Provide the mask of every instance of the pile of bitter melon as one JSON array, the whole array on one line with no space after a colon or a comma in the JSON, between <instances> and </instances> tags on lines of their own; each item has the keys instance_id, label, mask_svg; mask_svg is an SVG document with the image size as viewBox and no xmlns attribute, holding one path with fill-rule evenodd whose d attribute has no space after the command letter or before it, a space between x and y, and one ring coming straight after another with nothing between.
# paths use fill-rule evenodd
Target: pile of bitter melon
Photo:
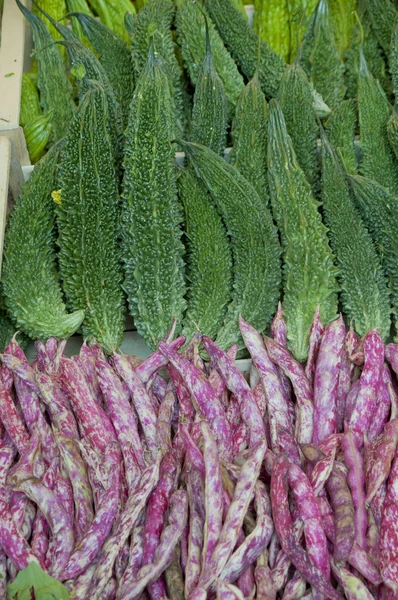
<instances>
[{"instance_id":1,"label":"pile of bitter melon","mask_svg":"<svg viewBox=\"0 0 398 600\"><path fill-rule=\"evenodd\" d=\"M357 22L351 26L351 42L344 54L334 36L332 0L320 0L305 27L294 64L288 65L250 26L234 0L149 0L137 14L128 11L124 20L128 41L86 11L69 14L73 28L42 13L39 17L20 5L34 32L35 81L41 109L50 126L49 151L37 165L10 217L6 234L2 285L8 314L15 326L33 339L64 338L78 331L110 353L121 345L126 311L133 316L136 328L153 349L166 335L173 318L188 340L198 329L226 349L236 343L243 348L238 323L240 315L260 331L265 331L280 299L283 303L289 348L300 361L306 359L312 317L318 305L323 322L329 323L340 309L360 335L376 327L384 339L389 337L398 299L398 160L398 118L391 105L398 90L398 45L397 10L389 0L367 0L358 6ZM185 166L176 166L175 151L185 152ZM359 165L353 139L359 132L361 156ZM233 146L228 160L223 159L226 146ZM59 39L53 42L51 24Z\"/></svg>"}]
</instances>

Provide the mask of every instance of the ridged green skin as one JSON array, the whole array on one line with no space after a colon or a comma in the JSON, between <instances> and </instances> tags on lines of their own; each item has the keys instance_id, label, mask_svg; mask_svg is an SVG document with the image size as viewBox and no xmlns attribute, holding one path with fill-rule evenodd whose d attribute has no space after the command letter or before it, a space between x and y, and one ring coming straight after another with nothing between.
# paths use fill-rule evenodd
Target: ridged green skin
<instances>
[{"instance_id":1,"label":"ridged green skin","mask_svg":"<svg viewBox=\"0 0 398 600\"><path fill-rule=\"evenodd\" d=\"M172 0L149 0L145 7L140 10L135 20L133 35L131 39L131 49L136 79L140 76L147 62L150 43L152 37L155 51L167 62L167 74L172 84L177 124L177 132L182 132L184 128L184 113L182 97L182 73L175 53L171 30L175 12Z\"/></svg>"},{"instance_id":2,"label":"ridged green skin","mask_svg":"<svg viewBox=\"0 0 398 600\"><path fill-rule=\"evenodd\" d=\"M277 95L278 102L283 112L287 130L292 142L297 160L307 180L314 192L319 191L319 163L317 143L319 133L319 129L312 106L312 87L300 64L296 63L288 67L282 79Z\"/></svg>"},{"instance_id":3,"label":"ridged green skin","mask_svg":"<svg viewBox=\"0 0 398 600\"><path fill-rule=\"evenodd\" d=\"M60 203L57 207L57 223L59 234L59 262L64 291L69 306L76 310L84 310L83 335L91 340L96 340L108 354L118 349L123 337L124 311L123 295L121 287L122 273L117 240L118 217L117 212L119 202L112 144L108 131L107 121L110 117L105 90L96 82L90 82L88 90L82 99L69 128L61 155L60 170L60 182L61 192Z\"/></svg>"},{"instance_id":4,"label":"ridged green skin","mask_svg":"<svg viewBox=\"0 0 398 600\"><path fill-rule=\"evenodd\" d=\"M393 28L392 34L390 50L389 55L389 65L391 74L394 96L398 99L398 20Z\"/></svg>"},{"instance_id":5,"label":"ridged green skin","mask_svg":"<svg viewBox=\"0 0 398 600\"><path fill-rule=\"evenodd\" d=\"M362 174L389 188L392 193L398 194L398 164L389 143L387 132L387 125L392 109L378 81L374 79L368 68L364 57L361 53L358 87L358 98L359 120L361 136L361 159L360 170Z\"/></svg>"},{"instance_id":6,"label":"ridged green skin","mask_svg":"<svg viewBox=\"0 0 398 600\"><path fill-rule=\"evenodd\" d=\"M43 156L46 147L50 139L52 127L51 122L52 113L51 112L46 115L41 115L32 120L24 129L24 134L31 163L34 164Z\"/></svg>"},{"instance_id":7,"label":"ridged green skin","mask_svg":"<svg viewBox=\"0 0 398 600\"><path fill-rule=\"evenodd\" d=\"M11 341L13 336L16 331L15 327L4 310L0 309L0 352L3 353L5 349Z\"/></svg>"},{"instance_id":8,"label":"ridged green skin","mask_svg":"<svg viewBox=\"0 0 398 600\"><path fill-rule=\"evenodd\" d=\"M375 243L376 249L389 280L389 286L395 317L397 316L398 304L398 222L396 216L398 212L398 196L392 196L388 190L372 180L359 176L349 177L357 207Z\"/></svg>"},{"instance_id":9,"label":"ridged green skin","mask_svg":"<svg viewBox=\"0 0 398 600\"><path fill-rule=\"evenodd\" d=\"M264 204L268 206L269 200L267 177L267 128L268 106L260 85L257 74L253 78L243 90L238 102L232 131L233 145L230 155L230 163L253 185Z\"/></svg>"},{"instance_id":10,"label":"ridged green skin","mask_svg":"<svg viewBox=\"0 0 398 600\"><path fill-rule=\"evenodd\" d=\"M227 133L226 132L228 119L227 114L227 101L222 82L214 66L208 35L206 41L207 48L206 55L201 68L197 84L195 90L192 114L191 131L190 140L208 147L218 154L223 154L226 146Z\"/></svg>"},{"instance_id":11,"label":"ridged green skin","mask_svg":"<svg viewBox=\"0 0 398 600\"><path fill-rule=\"evenodd\" d=\"M341 56L343 56L347 49L350 47L351 39L354 30L355 22L355 13L357 6L357 0L329 0L329 8L334 37L336 42L336 46Z\"/></svg>"},{"instance_id":12,"label":"ridged green skin","mask_svg":"<svg viewBox=\"0 0 398 600\"><path fill-rule=\"evenodd\" d=\"M64 19L67 12L66 4L65 0L36 0L32 5L32 13L42 20L48 29L53 39L57 40L61 39L59 34L52 24L48 22L44 15L41 11L44 11L50 15L56 21ZM61 47L61 54L63 59L65 59L65 50Z\"/></svg>"},{"instance_id":13,"label":"ridged green skin","mask_svg":"<svg viewBox=\"0 0 398 600\"><path fill-rule=\"evenodd\" d=\"M56 172L60 149L58 145L52 147L41 162L37 164L26 185L21 196L17 200L11 213L5 236L4 257L2 274L3 288L7 309L17 328L23 331L33 339L46 339L51 336L59 338L67 338L77 330L85 316L81 310L71 314L67 314L62 295L56 259L54 225L54 202L51 197L51 193L58 185Z\"/></svg>"},{"instance_id":14,"label":"ridged green skin","mask_svg":"<svg viewBox=\"0 0 398 600\"><path fill-rule=\"evenodd\" d=\"M358 169L358 163L356 149L354 143L357 119L355 104L353 100L344 100L336 107L326 124L325 131L330 142L342 158L346 171L352 174L356 174Z\"/></svg>"},{"instance_id":15,"label":"ridged green skin","mask_svg":"<svg viewBox=\"0 0 398 600\"><path fill-rule=\"evenodd\" d=\"M178 43L180 47L185 68L193 85L197 85L200 69L206 54L206 36L205 21L203 13L197 2L193 0L177 0L176 26ZM208 17L208 22L210 41L215 68L224 86L225 93L227 97L231 115L244 86L244 81L235 63L224 44L210 17Z\"/></svg>"},{"instance_id":16,"label":"ridged green skin","mask_svg":"<svg viewBox=\"0 0 398 600\"><path fill-rule=\"evenodd\" d=\"M390 333L390 302L386 279L370 235L365 226L351 198L349 185L341 161L323 133L322 140L322 194L324 218L329 230L329 235L340 272L339 277L343 310L349 319L353 319L355 330L361 336L376 327L385 340Z\"/></svg>"},{"instance_id":17,"label":"ridged green skin","mask_svg":"<svg viewBox=\"0 0 398 600\"><path fill-rule=\"evenodd\" d=\"M289 26L290 32L290 55L289 62L292 63L295 59L299 48L305 34L306 26L317 4L317 0L287 0L290 18L290 22Z\"/></svg>"},{"instance_id":18,"label":"ridged green skin","mask_svg":"<svg viewBox=\"0 0 398 600\"><path fill-rule=\"evenodd\" d=\"M337 294L336 269L334 265L334 257L329 246L326 228L323 224L318 209L319 204L315 199L303 172L298 163L291 140L288 134L282 111L277 102L273 99L270 103L268 151L268 175L273 213L280 232L283 251L283 304L287 325L288 345L298 361L306 360L308 352L308 338L315 309L320 305L320 314L323 322L328 323L335 317L337 310Z\"/></svg>"},{"instance_id":19,"label":"ridged green skin","mask_svg":"<svg viewBox=\"0 0 398 600\"><path fill-rule=\"evenodd\" d=\"M182 219L182 212L177 195L175 157L175 150L171 143L174 133L174 105L168 77L161 67L162 62L150 52L147 64L137 83L131 106L129 125L127 131L125 148L123 194L125 201L122 227L125 274L124 287L128 297L129 307L138 331L152 348L165 337L175 316L180 324L186 304L184 299L185 289L183 272L184 268L180 226Z\"/></svg>"},{"instance_id":20,"label":"ridged green skin","mask_svg":"<svg viewBox=\"0 0 398 600\"><path fill-rule=\"evenodd\" d=\"M39 103L39 98L37 89L31 78L26 73L22 73L21 99L19 123L23 127L32 121L41 114Z\"/></svg>"},{"instance_id":21,"label":"ridged green skin","mask_svg":"<svg viewBox=\"0 0 398 600\"><path fill-rule=\"evenodd\" d=\"M243 342L239 330L238 318L240 314L260 332L266 328L274 314L279 296L281 280L280 259L280 247L277 234L270 211L261 200L253 187L233 166L207 148L198 144L184 143L183 148L198 175L202 179L212 196L222 216L230 237L233 259L233 286L232 301L228 307L224 324L217 336L216 343L225 349L236 343L243 348Z\"/></svg>"},{"instance_id":22,"label":"ridged green skin","mask_svg":"<svg viewBox=\"0 0 398 600\"><path fill-rule=\"evenodd\" d=\"M133 3L128 0L89 0L90 3L94 10L99 16L102 22L124 41L128 43L128 35L124 25L125 15L129 13L135 14L136 10Z\"/></svg>"},{"instance_id":23,"label":"ridged green skin","mask_svg":"<svg viewBox=\"0 0 398 600\"><path fill-rule=\"evenodd\" d=\"M38 72L37 84L40 94L40 105L44 113L52 111L52 132L51 141L54 143L64 137L74 111L73 92L71 84L67 78L63 61L58 47L54 43L50 33L43 21L25 8L20 1L16 0L20 9L31 25L33 34L34 46L36 53Z\"/></svg>"},{"instance_id":24,"label":"ridged green skin","mask_svg":"<svg viewBox=\"0 0 398 600\"><path fill-rule=\"evenodd\" d=\"M179 196L184 208L186 244L188 252L186 277L188 290L187 297L187 309L183 324L183 333L188 341L197 330L214 339L223 323L227 307L231 300L232 294L232 257L226 230L208 192L206 187L191 169L185 168L180 171L178 179L178 188Z\"/></svg>"},{"instance_id":25,"label":"ridged green skin","mask_svg":"<svg viewBox=\"0 0 398 600\"><path fill-rule=\"evenodd\" d=\"M366 6L369 13L376 36L380 44L385 52L388 53L390 48L391 37L393 28L398 15L397 9L394 6L389 0L366 0Z\"/></svg>"},{"instance_id":26,"label":"ridged green skin","mask_svg":"<svg viewBox=\"0 0 398 600\"><path fill-rule=\"evenodd\" d=\"M303 49L303 52L308 55L311 79L316 89L322 96L325 102L333 109L344 98L346 91L344 80L344 65L337 48L333 33L329 11L328 0L320 0L309 25L312 29L312 34L304 39L303 45L307 44L311 39L311 45L309 49Z\"/></svg>"},{"instance_id":27,"label":"ridged green skin","mask_svg":"<svg viewBox=\"0 0 398 600\"><path fill-rule=\"evenodd\" d=\"M263 91L267 98L275 95L286 67L284 60L269 47L267 43L262 40L259 44L259 39L240 12L236 10L232 0L205 0L204 3L226 46L230 51L232 56L248 80L252 78L258 65L259 78Z\"/></svg>"},{"instance_id":28,"label":"ridged green skin","mask_svg":"<svg viewBox=\"0 0 398 600\"><path fill-rule=\"evenodd\" d=\"M389 142L397 160L398 160L398 115L395 110L394 110L388 121L387 126L387 133Z\"/></svg>"},{"instance_id":29,"label":"ridged green skin","mask_svg":"<svg viewBox=\"0 0 398 600\"><path fill-rule=\"evenodd\" d=\"M93 16L93 14L88 5L87 0L66 0L67 4L68 13L74 13L78 12L80 13L84 13L88 15ZM81 25L76 17L71 18L72 29L79 41L86 45L91 49L88 40L84 34Z\"/></svg>"},{"instance_id":30,"label":"ridged green skin","mask_svg":"<svg viewBox=\"0 0 398 600\"><path fill-rule=\"evenodd\" d=\"M289 13L288 0L255 0L254 4L255 8L253 26L255 33L263 40L268 43L271 49L281 56L285 61L289 61L290 55L290 40Z\"/></svg>"},{"instance_id":31,"label":"ridged green skin","mask_svg":"<svg viewBox=\"0 0 398 600\"><path fill-rule=\"evenodd\" d=\"M107 75L122 114L123 128L127 126L130 105L134 88L134 81L133 66L130 52L125 42L99 21L88 15L81 13L76 16L85 34L92 44Z\"/></svg>"}]
</instances>

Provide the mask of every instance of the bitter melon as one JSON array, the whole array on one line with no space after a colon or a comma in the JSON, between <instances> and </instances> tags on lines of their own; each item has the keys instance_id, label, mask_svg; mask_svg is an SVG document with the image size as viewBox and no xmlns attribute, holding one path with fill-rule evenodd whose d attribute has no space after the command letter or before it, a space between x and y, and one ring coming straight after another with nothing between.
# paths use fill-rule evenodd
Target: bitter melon
<instances>
[{"instance_id":1,"label":"bitter melon","mask_svg":"<svg viewBox=\"0 0 398 600\"><path fill-rule=\"evenodd\" d=\"M267 205L269 200L266 163L267 165L267 128L268 106L256 74L243 90L237 105L232 133L233 141L233 147L230 154L230 161L235 167L254 187L263 203Z\"/></svg>"},{"instance_id":2,"label":"bitter melon","mask_svg":"<svg viewBox=\"0 0 398 600\"><path fill-rule=\"evenodd\" d=\"M91 6L98 15L103 23L123 40L123 41L128 42L129 37L124 25L125 14L134 14L136 11L133 3L128 0L89 0Z\"/></svg>"},{"instance_id":3,"label":"bitter melon","mask_svg":"<svg viewBox=\"0 0 398 600\"><path fill-rule=\"evenodd\" d=\"M67 3L68 13L83 13L88 15L93 16L93 14L88 5L87 0L66 0ZM92 48L88 40L84 34L81 26L76 16L71 18L72 29L79 41L86 45L91 49Z\"/></svg>"},{"instance_id":4,"label":"bitter melon","mask_svg":"<svg viewBox=\"0 0 398 600\"><path fill-rule=\"evenodd\" d=\"M385 53L388 54L390 47L392 33L394 25L398 16L397 10L390 0L366 0L366 6L369 13L376 36Z\"/></svg>"},{"instance_id":5,"label":"bitter melon","mask_svg":"<svg viewBox=\"0 0 398 600\"><path fill-rule=\"evenodd\" d=\"M391 44L389 56L389 63L392 81L393 90L395 98L398 99L398 19L394 26L391 39Z\"/></svg>"},{"instance_id":6,"label":"bitter melon","mask_svg":"<svg viewBox=\"0 0 398 600\"><path fill-rule=\"evenodd\" d=\"M296 57L299 48L302 42L305 33L306 27L316 6L318 0L287 0L289 15L290 43L290 53L289 62L293 63Z\"/></svg>"},{"instance_id":7,"label":"bitter melon","mask_svg":"<svg viewBox=\"0 0 398 600\"><path fill-rule=\"evenodd\" d=\"M342 58L350 46L352 36L354 31L355 21L355 13L357 6L357 0L329 0L329 7L333 32L337 48Z\"/></svg>"},{"instance_id":8,"label":"bitter melon","mask_svg":"<svg viewBox=\"0 0 398 600\"><path fill-rule=\"evenodd\" d=\"M22 73L21 99L19 123L23 127L32 121L41 114L39 103L39 98L36 86L30 77L26 73Z\"/></svg>"},{"instance_id":9,"label":"bitter melon","mask_svg":"<svg viewBox=\"0 0 398 600\"><path fill-rule=\"evenodd\" d=\"M41 19L49 30L51 37L55 40L61 39L61 36L51 23L48 22L41 11L48 13L56 21L64 20L67 12L65 0L35 0L32 4L32 13ZM64 60L65 58L65 48L60 48L61 54Z\"/></svg>"},{"instance_id":10,"label":"bitter melon","mask_svg":"<svg viewBox=\"0 0 398 600\"><path fill-rule=\"evenodd\" d=\"M341 161L322 131L322 194L324 217L328 227L331 244L336 256L339 269L339 279L341 287L341 299L344 312L350 320L353 319L356 330L361 336L376 327L385 340L390 330L390 303L386 279L370 235L365 226L351 198L349 185Z\"/></svg>"},{"instance_id":11,"label":"bitter melon","mask_svg":"<svg viewBox=\"0 0 398 600\"><path fill-rule=\"evenodd\" d=\"M206 33L204 11L195 0L177 0L176 26L178 43L181 51L184 64L192 83L195 87L198 80L200 69L206 54ZM240 94L244 86L244 81L235 63L224 44L210 17L208 17L208 22L210 41L215 68L223 83L231 114L233 113Z\"/></svg>"},{"instance_id":12,"label":"bitter melon","mask_svg":"<svg viewBox=\"0 0 398 600\"><path fill-rule=\"evenodd\" d=\"M353 100L344 100L334 110L326 124L325 131L330 142L342 158L346 171L352 174L356 173L358 169L358 163L356 150L354 142L357 118L355 104Z\"/></svg>"},{"instance_id":13,"label":"bitter melon","mask_svg":"<svg viewBox=\"0 0 398 600\"><path fill-rule=\"evenodd\" d=\"M206 24L206 55L201 67L197 84L195 90L192 113L191 132L191 140L208 147L218 154L223 154L226 146L227 131L226 133L228 120L227 113L227 102L222 82L214 66L211 49L208 29Z\"/></svg>"},{"instance_id":14,"label":"bitter melon","mask_svg":"<svg viewBox=\"0 0 398 600\"><path fill-rule=\"evenodd\" d=\"M358 175L349 177L357 207L374 241L379 257L388 277L394 315L397 316L398 306L398 223L396 217L398 209L398 197L392 195L387 188L383 187L373 180Z\"/></svg>"},{"instance_id":15,"label":"bitter melon","mask_svg":"<svg viewBox=\"0 0 398 600\"><path fill-rule=\"evenodd\" d=\"M388 121L387 126L387 133L390 145L394 153L397 160L398 160L398 114L395 109L394 109Z\"/></svg>"},{"instance_id":16,"label":"bitter melon","mask_svg":"<svg viewBox=\"0 0 398 600\"><path fill-rule=\"evenodd\" d=\"M232 258L227 233L220 217L204 184L191 169L184 168L179 172L178 185L179 196L184 208L186 244L188 250L187 267L187 309L183 324L183 333L188 341L197 330L214 339L223 322L228 304L231 300L232 282Z\"/></svg>"},{"instance_id":17,"label":"bitter melon","mask_svg":"<svg viewBox=\"0 0 398 600\"><path fill-rule=\"evenodd\" d=\"M306 360L308 352L308 339L314 312L319 304L322 322L328 323L335 317L337 309L337 288L336 277L337 271L334 265L334 257L329 245L326 228L323 224L318 209L319 204L315 199L303 172L298 163L291 140L288 134L282 111L276 100L271 100L268 133L268 175L272 207L280 233L284 253L283 258L283 303L287 326L288 345L298 361Z\"/></svg>"},{"instance_id":18,"label":"bitter melon","mask_svg":"<svg viewBox=\"0 0 398 600\"><path fill-rule=\"evenodd\" d=\"M243 348L243 343L239 331L238 318L240 314L261 332L267 327L275 311L280 291L281 276L280 263L280 247L277 234L270 211L259 197L254 187L229 163L206 147L192 143L184 143L183 148L191 164L208 189L220 211L231 239L233 262L233 286L232 301L229 305L224 324L217 335L216 342L224 349L237 342Z\"/></svg>"},{"instance_id":19,"label":"bitter melon","mask_svg":"<svg viewBox=\"0 0 398 600\"><path fill-rule=\"evenodd\" d=\"M288 0L255 0L254 5L255 10L253 24L254 31L258 34L261 39L268 43L271 49L281 56L287 62L290 57L290 40L289 13Z\"/></svg>"},{"instance_id":20,"label":"bitter melon","mask_svg":"<svg viewBox=\"0 0 398 600\"><path fill-rule=\"evenodd\" d=\"M31 24L38 70L37 84L40 94L40 105L44 113L52 111L52 132L51 139L53 143L63 138L74 111L73 92L72 87L66 75L64 64L60 52L44 22L25 8L20 0L16 1L21 11Z\"/></svg>"},{"instance_id":21,"label":"bitter melon","mask_svg":"<svg viewBox=\"0 0 398 600\"><path fill-rule=\"evenodd\" d=\"M388 187L393 194L398 194L398 163L390 146L387 133L387 126L392 110L387 98L378 81L374 79L367 66L363 53L360 54L360 67L358 85L358 103L361 138L361 157L360 170L362 174L377 181L382 185Z\"/></svg>"},{"instance_id":22,"label":"bitter melon","mask_svg":"<svg viewBox=\"0 0 398 600\"><path fill-rule=\"evenodd\" d=\"M260 41L258 37L241 14L235 7L232 0L205 0L205 5L225 44L241 70L248 79L252 78L258 65L260 83L266 97L273 97L277 91L281 79L286 68L286 64L281 56L272 50L266 42Z\"/></svg>"},{"instance_id":23,"label":"bitter melon","mask_svg":"<svg viewBox=\"0 0 398 600\"><path fill-rule=\"evenodd\" d=\"M108 77L122 114L123 128L127 125L130 104L134 88L134 81L133 66L130 52L126 44L115 34L99 21L86 14L80 13L75 15L79 22L85 34L90 41L97 53L100 61Z\"/></svg>"},{"instance_id":24,"label":"bitter melon","mask_svg":"<svg viewBox=\"0 0 398 600\"><path fill-rule=\"evenodd\" d=\"M174 135L174 104L168 76L160 66L165 63L155 56L151 46L147 64L137 83L132 100L129 123L126 134L124 166L125 172L123 185L124 207L122 219L123 255L125 270L124 287L128 297L129 307L138 331L152 348L165 337L175 316L181 322L185 306L184 294L185 290L183 271L183 249L180 226L182 219L182 211L177 196L175 160L175 151L171 142Z\"/></svg>"},{"instance_id":25,"label":"bitter melon","mask_svg":"<svg viewBox=\"0 0 398 600\"><path fill-rule=\"evenodd\" d=\"M84 310L83 335L99 343L107 354L118 349L123 337L124 306L121 285L122 273L117 240L118 217L117 213L119 201L112 143L107 122L110 117L106 92L98 82L89 80L87 92L81 101L69 128L61 154L60 171L60 195L57 207L57 223L59 234L59 262L64 291L69 306L76 310Z\"/></svg>"},{"instance_id":26,"label":"bitter melon","mask_svg":"<svg viewBox=\"0 0 398 600\"><path fill-rule=\"evenodd\" d=\"M24 131L25 138L30 159L32 164L35 164L43 155L50 138L52 128L51 121L52 115L50 111L47 115L41 115L36 118L25 126Z\"/></svg>"},{"instance_id":27,"label":"bitter melon","mask_svg":"<svg viewBox=\"0 0 398 600\"><path fill-rule=\"evenodd\" d=\"M311 85L302 67L297 62L287 68L283 77L277 94L277 98L284 115L287 131L292 141L297 160L314 192L319 189L319 164L317 143L319 130L311 103L312 95Z\"/></svg>"},{"instance_id":28,"label":"bitter melon","mask_svg":"<svg viewBox=\"0 0 398 600\"><path fill-rule=\"evenodd\" d=\"M55 145L36 166L21 195L16 202L12 212L6 229L2 278L6 306L9 313L18 328L34 339L46 339L51 336L59 338L67 338L77 330L84 317L84 312L80 310L71 314L67 314L62 295L57 268L54 227L54 202L51 197L51 193L57 184L57 166L60 150L59 145Z\"/></svg>"}]
</instances>

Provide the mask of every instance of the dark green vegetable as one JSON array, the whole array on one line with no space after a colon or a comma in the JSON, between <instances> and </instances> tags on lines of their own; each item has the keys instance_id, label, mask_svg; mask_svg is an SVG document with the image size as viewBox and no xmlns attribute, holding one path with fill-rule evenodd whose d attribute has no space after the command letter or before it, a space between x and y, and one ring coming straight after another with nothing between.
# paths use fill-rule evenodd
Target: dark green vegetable
<instances>
[{"instance_id":1,"label":"dark green vegetable","mask_svg":"<svg viewBox=\"0 0 398 600\"><path fill-rule=\"evenodd\" d=\"M337 288L336 277L337 271L334 265L334 257L329 246L326 228L323 224L318 209L319 204L315 199L303 172L298 163L291 139L288 134L282 111L277 102L273 99L270 103L268 151L268 176L274 217L278 225L284 252L283 278L284 282L283 302L284 312L287 322L287 331L288 343L297 360L303 360L307 357L309 333L315 310L319 304L322 322L328 323L334 318L337 310Z\"/></svg>"},{"instance_id":2,"label":"dark green vegetable","mask_svg":"<svg viewBox=\"0 0 398 600\"><path fill-rule=\"evenodd\" d=\"M388 121L387 126L387 134L390 145L394 153L397 160L398 160L398 115L395 109L394 109Z\"/></svg>"},{"instance_id":3,"label":"dark green vegetable","mask_svg":"<svg viewBox=\"0 0 398 600\"><path fill-rule=\"evenodd\" d=\"M51 123L52 113L51 111L46 115L41 115L32 120L24 129L24 134L31 163L34 164L43 156L51 135L52 126Z\"/></svg>"},{"instance_id":4,"label":"dark green vegetable","mask_svg":"<svg viewBox=\"0 0 398 600\"><path fill-rule=\"evenodd\" d=\"M359 118L361 137L361 160L360 169L362 174L389 188L392 193L398 193L398 164L389 143L387 132L387 125L392 109L385 94L377 80L373 77L368 68L364 57L361 52L358 91L358 98Z\"/></svg>"},{"instance_id":5,"label":"dark green vegetable","mask_svg":"<svg viewBox=\"0 0 398 600\"><path fill-rule=\"evenodd\" d=\"M40 116L41 113L39 103L39 99L37 87L32 80L26 73L22 73L21 99L20 108L20 115L19 120L21 127L25 126L36 118Z\"/></svg>"},{"instance_id":6,"label":"dark green vegetable","mask_svg":"<svg viewBox=\"0 0 398 600\"><path fill-rule=\"evenodd\" d=\"M56 262L54 224L54 201L50 196L57 185L56 171L60 149L57 145L51 148L42 161L37 164L22 194L18 199L10 216L5 237L3 269L2 275L4 296L7 309L17 328L22 330L33 339L46 339L51 336L66 338L73 334L79 327L84 317L84 312L80 310L71 314L67 314L63 299Z\"/></svg>"},{"instance_id":7,"label":"dark green vegetable","mask_svg":"<svg viewBox=\"0 0 398 600\"><path fill-rule=\"evenodd\" d=\"M268 107L256 73L254 77L243 90L237 104L235 118L232 132L233 142L233 147L230 154L230 161L241 174L253 185L262 201L267 205L269 200L266 163L267 159L267 129Z\"/></svg>"},{"instance_id":8,"label":"dark green vegetable","mask_svg":"<svg viewBox=\"0 0 398 600\"><path fill-rule=\"evenodd\" d=\"M370 235L365 226L351 198L349 185L341 161L322 131L322 194L324 217L329 230L329 235L340 271L339 277L343 310L349 319L354 319L355 330L362 336L375 327L385 340L390 330L390 305L386 279Z\"/></svg>"},{"instance_id":9,"label":"dark green vegetable","mask_svg":"<svg viewBox=\"0 0 398 600\"><path fill-rule=\"evenodd\" d=\"M231 300L232 284L232 260L227 233L221 219L205 186L191 169L182 169L178 178L179 196L184 208L186 243L188 249L187 270L186 278L188 283L187 310L184 320L184 334L189 340L197 330L214 339L223 323L227 307Z\"/></svg>"},{"instance_id":10,"label":"dark green vegetable","mask_svg":"<svg viewBox=\"0 0 398 600\"><path fill-rule=\"evenodd\" d=\"M392 32L398 13L396 9L390 0L366 0L366 6L369 13L376 36L380 44L385 52L388 53L390 47Z\"/></svg>"},{"instance_id":11,"label":"dark green vegetable","mask_svg":"<svg viewBox=\"0 0 398 600\"><path fill-rule=\"evenodd\" d=\"M118 349L123 337L124 306L121 287L122 273L119 257L117 236L118 218L117 212L119 203L113 147L107 122L110 117L106 92L98 82L86 82L87 92L82 99L69 128L61 155L60 172L61 193L57 213L57 222L59 233L59 261L64 290L68 304L74 309L86 311L83 326L84 336L97 341L108 354Z\"/></svg>"},{"instance_id":12,"label":"dark green vegetable","mask_svg":"<svg viewBox=\"0 0 398 600\"><path fill-rule=\"evenodd\" d=\"M37 84L40 94L40 106L45 114L52 110L52 143L60 140L65 134L74 111L73 94L72 86L67 78L62 58L60 52L44 22L25 8L20 0L16 0L18 6L31 25L33 34L34 45L38 71Z\"/></svg>"},{"instance_id":13,"label":"dark green vegetable","mask_svg":"<svg viewBox=\"0 0 398 600\"><path fill-rule=\"evenodd\" d=\"M87 0L66 0L67 5L68 13L84 13L88 15L93 16L93 14L88 5ZM72 28L73 32L79 40L81 42L86 45L91 49L90 43L84 34L81 25L76 17L72 17L71 20Z\"/></svg>"},{"instance_id":14,"label":"dark green vegetable","mask_svg":"<svg viewBox=\"0 0 398 600\"><path fill-rule=\"evenodd\" d=\"M206 54L199 75L197 84L195 90L192 114L191 133L191 140L208 147L218 154L223 154L226 146L227 110L227 102L222 82L214 66L210 44L209 33L207 28L206 37Z\"/></svg>"},{"instance_id":15,"label":"dark green vegetable","mask_svg":"<svg viewBox=\"0 0 398 600\"><path fill-rule=\"evenodd\" d=\"M176 26L178 43L181 50L184 65L187 70L192 84L196 87L200 71L200 67L205 59L206 51L206 32L204 10L195 0L177 0ZM239 72L236 64L227 50L219 34L209 16L208 23L211 49L215 68L224 86L225 93L227 97L231 115L234 109L244 85L243 78Z\"/></svg>"},{"instance_id":16,"label":"dark green vegetable","mask_svg":"<svg viewBox=\"0 0 398 600\"><path fill-rule=\"evenodd\" d=\"M326 124L325 131L330 142L343 159L344 165L347 171L352 174L356 173L358 169L358 163L356 149L354 143L357 119L355 104L353 100L345 100L338 105L332 113Z\"/></svg>"},{"instance_id":17,"label":"dark green vegetable","mask_svg":"<svg viewBox=\"0 0 398 600\"><path fill-rule=\"evenodd\" d=\"M391 44L389 55L389 63L392 80L393 90L395 98L398 98L398 19L394 26L392 31Z\"/></svg>"},{"instance_id":18,"label":"dark green vegetable","mask_svg":"<svg viewBox=\"0 0 398 600\"><path fill-rule=\"evenodd\" d=\"M233 286L232 301L229 306L224 324L217 336L217 344L226 349L235 343L243 344L239 331L238 318L240 314L261 332L265 329L273 316L279 295L281 278L280 265L280 248L277 233L269 210L261 200L252 185L232 166L209 149L194 143L184 143L183 147L198 175L205 183L220 211L231 239L233 261Z\"/></svg>"},{"instance_id":19,"label":"dark green vegetable","mask_svg":"<svg viewBox=\"0 0 398 600\"><path fill-rule=\"evenodd\" d=\"M319 127L317 123L312 105L312 87L300 64L296 63L288 67L283 77L277 94L277 98L284 115L287 131L292 141L297 160L313 190L317 191L319 187L319 164L317 143L319 132Z\"/></svg>"},{"instance_id":20,"label":"dark green vegetable","mask_svg":"<svg viewBox=\"0 0 398 600\"><path fill-rule=\"evenodd\" d=\"M155 56L151 47L147 64L137 83L131 106L129 125L127 129L124 164L125 172L124 180L123 247L123 258L125 266L125 287L131 313L138 331L151 347L156 347L158 341L165 338L174 316L180 321L185 307L181 231L182 211L177 197L176 180L175 151L171 142L174 136L174 104L168 76L161 67L165 62Z\"/></svg>"},{"instance_id":21,"label":"dark green vegetable","mask_svg":"<svg viewBox=\"0 0 398 600\"><path fill-rule=\"evenodd\" d=\"M130 104L134 88L134 81L133 66L130 51L125 43L114 33L99 21L92 16L82 13L76 13L75 16L82 28L85 34L98 54L99 59L107 75L122 114L123 128L127 126Z\"/></svg>"}]
</instances>

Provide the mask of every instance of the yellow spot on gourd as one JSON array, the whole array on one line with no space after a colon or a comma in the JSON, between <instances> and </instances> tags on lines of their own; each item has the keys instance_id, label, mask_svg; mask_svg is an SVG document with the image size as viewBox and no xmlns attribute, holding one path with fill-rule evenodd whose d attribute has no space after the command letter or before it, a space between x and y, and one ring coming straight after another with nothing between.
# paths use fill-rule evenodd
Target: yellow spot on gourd
<instances>
[{"instance_id":1,"label":"yellow spot on gourd","mask_svg":"<svg viewBox=\"0 0 398 600\"><path fill-rule=\"evenodd\" d=\"M61 205L61 189L57 190L52 192L52 197L55 202L60 205Z\"/></svg>"}]
</instances>

